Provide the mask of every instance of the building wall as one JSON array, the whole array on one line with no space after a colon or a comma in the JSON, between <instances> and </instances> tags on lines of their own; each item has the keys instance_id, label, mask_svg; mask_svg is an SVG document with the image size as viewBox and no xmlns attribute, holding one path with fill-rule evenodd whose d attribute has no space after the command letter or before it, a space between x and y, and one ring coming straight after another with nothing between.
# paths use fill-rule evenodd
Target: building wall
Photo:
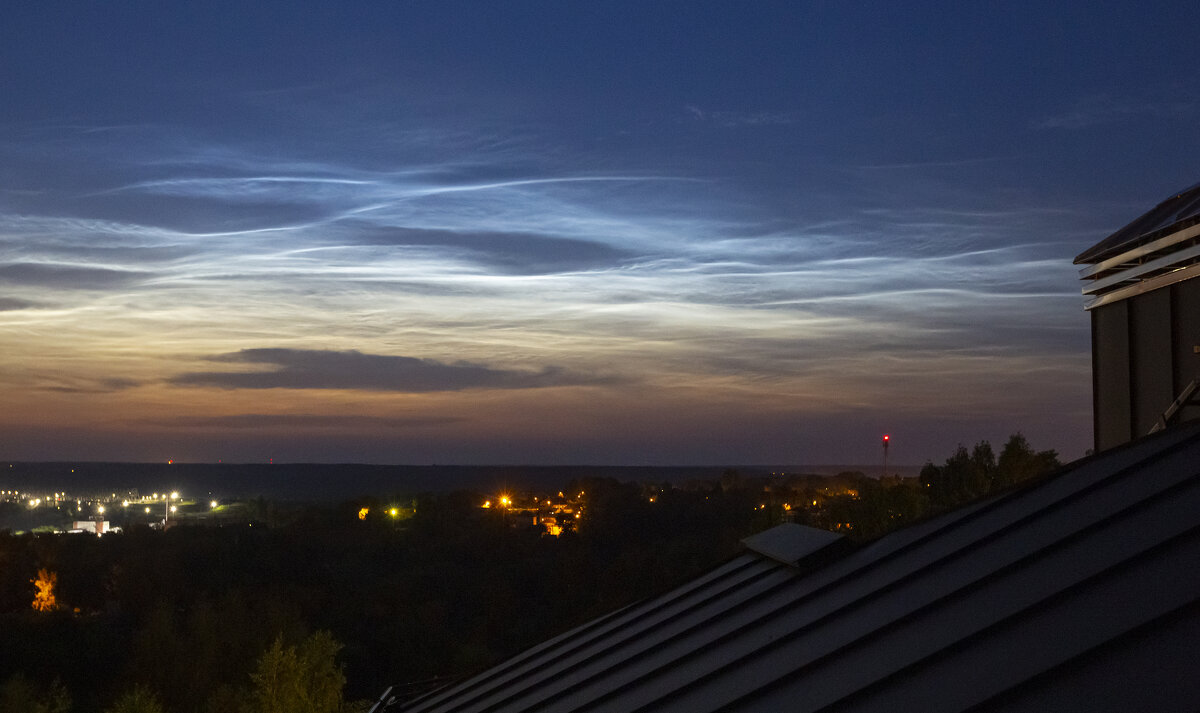
<instances>
[{"instance_id":1,"label":"building wall","mask_svg":"<svg viewBox=\"0 0 1200 713\"><path fill-rule=\"evenodd\" d=\"M1200 279L1192 279L1092 310L1094 421L1095 445L1099 452L1146 434L1185 387L1200 374L1200 355L1194 352L1200 344ZM1200 417L1200 407L1190 405L1178 417L1189 420Z\"/></svg>"},{"instance_id":2,"label":"building wall","mask_svg":"<svg viewBox=\"0 0 1200 713\"><path fill-rule=\"evenodd\" d=\"M1132 432L1130 396L1130 365L1128 321L1128 300L1122 300L1092 310L1094 431L1095 449L1100 451L1130 440Z\"/></svg>"},{"instance_id":3,"label":"building wall","mask_svg":"<svg viewBox=\"0 0 1200 713\"><path fill-rule=\"evenodd\" d=\"M1129 341L1130 351L1132 424L1134 437L1147 434L1178 394L1173 383L1173 363L1170 289L1160 289L1129 299Z\"/></svg>"},{"instance_id":4,"label":"building wall","mask_svg":"<svg viewBox=\"0 0 1200 713\"><path fill-rule=\"evenodd\" d=\"M1175 330L1174 364L1175 368L1175 383L1180 391L1195 379L1200 378L1200 354L1196 353L1200 345L1200 279L1193 279L1173 285L1173 310ZM1187 420L1200 419L1200 405L1192 405L1184 408L1180 418Z\"/></svg>"}]
</instances>

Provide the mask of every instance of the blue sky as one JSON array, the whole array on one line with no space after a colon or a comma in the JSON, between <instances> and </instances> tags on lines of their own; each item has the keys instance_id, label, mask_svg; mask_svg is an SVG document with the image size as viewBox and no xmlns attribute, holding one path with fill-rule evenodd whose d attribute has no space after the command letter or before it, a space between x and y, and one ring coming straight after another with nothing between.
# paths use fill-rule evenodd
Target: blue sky
<instances>
[{"instance_id":1,"label":"blue sky","mask_svg":"<svg viewBox=\"0 0 1200 713\"><path fill-rule=\"evenodd\" d=\"M1023 431L1034 445L1077 458L1090 444L1090 355L1073 256L1197 178L1200 73L1190 34L1200 16L1194 4L1000 3L481 2L103 3L22 3L0 27L0 380L9 405L0 416L0 458L25 459L356 461L418 463L872 463L888 430L895 463L943 459L957 445Z\"/></svg>"}]
</instances>

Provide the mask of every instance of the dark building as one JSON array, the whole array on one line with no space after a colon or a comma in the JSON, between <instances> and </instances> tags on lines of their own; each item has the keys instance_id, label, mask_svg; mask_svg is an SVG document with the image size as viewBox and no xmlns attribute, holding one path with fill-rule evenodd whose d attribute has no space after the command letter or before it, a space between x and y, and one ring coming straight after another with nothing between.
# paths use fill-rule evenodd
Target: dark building
<instances>
[{"instance_id":1,"label":"dark building","mask_svg":"<svg viewBox=\"0 0 1200 713\"><path fill-rule=\"evenodd\" d=\"M1076 257L1074 263L1087 265L1081 271L1092 328L1094 440L1098 451L1138 438L1171 421L1200 419L1200 404L1196 403L1196 380L1200 373L1200 278L1200 243L1200 183L1164 200L1159 205Z\"/></svg>"}]
</instances>

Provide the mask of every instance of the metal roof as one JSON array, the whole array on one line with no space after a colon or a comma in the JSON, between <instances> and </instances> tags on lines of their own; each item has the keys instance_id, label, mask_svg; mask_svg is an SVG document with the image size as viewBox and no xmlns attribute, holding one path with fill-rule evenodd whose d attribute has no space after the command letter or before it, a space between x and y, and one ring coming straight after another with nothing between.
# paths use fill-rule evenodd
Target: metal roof
<instances>
[{"instance_id":1,"label":"metal roof","mask_svg":"<svg viewBox=\"0 0 1200 713\"><path fill-rule=\"evenodd\" d=\"M1085 283L1082 292L1088 299L1084 308L1089 310L1200 276L1200 183L1173 196L1122 229L1076 258L1075 263L1088 263L1079 273Z\"/></svg>"},{"instance_id":2,"label":"metal roof","mask_svg":"<svg viewBox=\"0 0 1200 713\"><path fill-rule=\"evenodd\" d=\"M1200 650L1200 424L1192 422L1071 464L1052 476L853 548L795 526L750 539L745 553L666 595L626 608L561 635L468 680L390 708L407 712L540 711L550 712L895 711L1194 710L1200 691L1194 665Z\"/></svg>"},{"instance_id":3,"label":"metal roof","mask_svg":"<svg viewBox=\"0 0 1200 713\"><path fill-rule=\"evenodd\" d=\"M1200 182L1167 198L1152 209L1108 237L1077 256L1074 260L1075 264L1095 263L1200 221Z\"/></svg>"}]
</instances>

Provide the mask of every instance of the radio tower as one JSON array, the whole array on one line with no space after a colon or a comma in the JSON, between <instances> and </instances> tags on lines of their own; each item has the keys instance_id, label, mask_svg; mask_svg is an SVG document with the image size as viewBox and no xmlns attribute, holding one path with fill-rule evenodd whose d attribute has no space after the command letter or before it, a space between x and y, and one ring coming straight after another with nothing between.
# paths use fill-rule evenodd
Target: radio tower
<instances>
[{"instance_id":1,"label":"radio tower","mask_svg":"<svg viewBox=\"0 0 1200 713\"><path fill-rule=\"evenodd\" d=\"M883 464L882 477L887 477L887 471L888 449L890 441L890 437L888 434L884 434L882 438L883 458Z\"/></svg>"}]
</instances>

